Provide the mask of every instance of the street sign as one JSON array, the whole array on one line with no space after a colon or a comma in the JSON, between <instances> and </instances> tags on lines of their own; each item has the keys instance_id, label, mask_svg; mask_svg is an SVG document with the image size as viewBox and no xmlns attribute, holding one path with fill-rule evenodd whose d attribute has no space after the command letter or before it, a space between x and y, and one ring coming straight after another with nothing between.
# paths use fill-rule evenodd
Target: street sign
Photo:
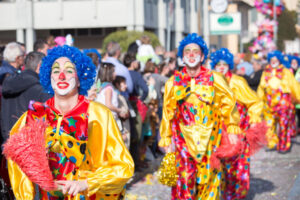
<instances>
[{"instance_id":1,"label":"street sign","mask_svg":"<svg viewBox=\"0 0 300 200\"><path fill-rule=\"evenodd\" d=\"M234 34L240 34L241 30L241 13L239 12L235 12L237 13L224 13L220 14L214 13L210 13L210 34L215 35Z\"/></svg>"},{"instance_id":2,"label":"street sign","mask_svg":"<svg viewBox=\"0 0 300 200\"><path fill-rule=\"evenodd\" d=\"M217 13L221 13L225 12L228 6L228 1L226 0L212 0L210 5L212 9L213 12Z\"/></svg>"}]
</instances>

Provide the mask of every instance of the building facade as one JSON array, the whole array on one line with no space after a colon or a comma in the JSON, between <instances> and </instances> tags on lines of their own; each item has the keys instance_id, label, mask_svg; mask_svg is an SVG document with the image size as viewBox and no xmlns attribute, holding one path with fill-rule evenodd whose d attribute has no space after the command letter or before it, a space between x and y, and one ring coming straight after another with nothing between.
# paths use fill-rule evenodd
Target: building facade
<instances>
[{"instance_id":1,"label":"building facade","mask_svg":"<svg viewBox=\"0 0 300 200\"><path fill-rule=\"evenodd\" d=\"M170 34L170 43L171 49L176 47L185 34L192 32L197 32L197 4L198 0L31 0L0 0L0 44L3 45L11 41L16 41L25 43L28 51L33 50L33 44L36 39L45 39L48 35L60 36L64 36L69 33L73 36L75 45L80 48L101 48L103 39L107 35L112 32L123 29L142 31L146 30L151 31L157 34L162 45L166 46L168 31ZM170 23L170 31L167 30Z\"/></svg>"}]
</instances>

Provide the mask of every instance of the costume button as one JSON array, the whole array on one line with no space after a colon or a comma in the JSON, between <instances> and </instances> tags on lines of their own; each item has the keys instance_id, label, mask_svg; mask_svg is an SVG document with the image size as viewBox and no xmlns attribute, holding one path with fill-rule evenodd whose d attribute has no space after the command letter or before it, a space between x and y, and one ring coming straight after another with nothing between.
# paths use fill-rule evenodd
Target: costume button
<instances>
[{"instance_id":1,"label":"costume button","mask_svg":"<svg viewBox=\"0 0 300 200\"><path fill-rule=\"evenodd\" d=\"M70 141L69 140L67 144L69 148L72 148L73 147L73 143Z\"/></svg>"},{"instance_id":2,"label":"costume button","mask_svg":"<svg viewBox=\"0 0 300 200\"><path fill-rule=\"evenodd\" d=\"M83 154L85 154L86 146L86 144L84 143L82 144L81 144L80 148L80 152Z\"/></svg>"}]
</instances>

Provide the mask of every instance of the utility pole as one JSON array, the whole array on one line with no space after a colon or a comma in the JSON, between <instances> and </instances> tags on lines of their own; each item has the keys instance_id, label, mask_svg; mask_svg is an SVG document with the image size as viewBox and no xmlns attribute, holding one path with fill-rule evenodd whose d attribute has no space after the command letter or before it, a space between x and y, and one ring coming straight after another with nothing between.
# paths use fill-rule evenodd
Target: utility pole
<instances>
[{"instance_id":1,"label":"utility pole","mask_svg":"<svg viewBox=\"0 0 300 200\"><path fill-rule=\"evenodd\" d=\"M274 22L274 27L273 34L274 42L277 48L277 27L278 29L277 24L277 13L276 4L276 0L273 0L273 19L275 23Z\"/></svg>"},{"instance_id":2,"label":"utility pole","mask_svg":"<svg viewBox=\"0 0 300 200\"><path fill-rule=\"evenodd\" d=\"M209 32L209 15L208 4L208 0L203 0L203 7L202 5L203 11L203 30L204 40L206 43L208 48L210 47Z\"/></svg>"},{"instance_id":3,"label":"utility pole","mask_svg":"<svg viewBox=\"0 0 300 200\"><path fill-rule=\"evenodd\" d=\"M166 47L167 51L170 51L171 36L171 28L173 20L173 16L174 8L173 0L168 0L166 5L167 13L167 45ZM172 3L171 5L169 4Z\"/></svg>"}]
</instances>

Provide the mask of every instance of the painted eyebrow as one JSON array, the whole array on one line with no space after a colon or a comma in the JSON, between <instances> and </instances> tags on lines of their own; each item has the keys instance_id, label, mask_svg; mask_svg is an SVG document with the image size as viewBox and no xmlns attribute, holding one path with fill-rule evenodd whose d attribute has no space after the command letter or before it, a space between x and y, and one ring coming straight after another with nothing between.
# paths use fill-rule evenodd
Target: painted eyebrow
<instances>
[{"instance_id":1,"label":"painted eyebrow","mask_svg":"<svg viewBox=\"0 0 300 200\"><path fill-rule=\"evenodd\" d=\"M58 66L54 64L51 69L53 70L54 69L59 69L59 66Z\"/></svg>"},{"instance_id":2,"label":"painted eyebrow","mask_svg":"<svg viewBox=\"0 0 300 200\"><path fill-rule=\"evenodd\" d=\"M69 62L65 62L64 67L66 69L72 69L76 71L75 66L74 67L73 63Z\"/></svg>"}]
</instances>

